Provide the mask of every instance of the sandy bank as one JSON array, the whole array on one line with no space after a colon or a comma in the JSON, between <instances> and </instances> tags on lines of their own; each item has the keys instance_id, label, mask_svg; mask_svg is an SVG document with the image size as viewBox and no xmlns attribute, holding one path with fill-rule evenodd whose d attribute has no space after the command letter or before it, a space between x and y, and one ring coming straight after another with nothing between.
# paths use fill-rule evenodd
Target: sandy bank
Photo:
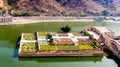
<instances>
[{"instance_id":1,"label":"sandy bank","mask_svg":"<svg viewBox=\"0 0 120 67\"><path fill-rule=\"evenodd\" d=\"M54 18L50 17L13 17L13 18L12 22L6 23L0 23L0 25L6 25L19 24L25 24L34 23L47 22L92 22L95 20L91 18L84 18L70 17L62 17L64 18L60 17L52 17Z\"/></svg>"}]
</instances>

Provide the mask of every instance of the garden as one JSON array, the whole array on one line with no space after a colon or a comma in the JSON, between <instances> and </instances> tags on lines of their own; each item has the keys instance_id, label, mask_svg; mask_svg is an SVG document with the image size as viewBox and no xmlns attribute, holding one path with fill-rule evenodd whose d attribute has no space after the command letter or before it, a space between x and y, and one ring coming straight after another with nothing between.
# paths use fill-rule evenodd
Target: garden
<instances>
[{"instance_id":1,"label":"garden","mask_svg":"<svg viewBox=\"0 0 120 67\"><path fill-rule=\"evenodd\" d=\"M37 32L38 38L38 42L37 40L38 44L39 50L91 50L95 48L93 47L97 45L96 44L99 44L95 41L96 42L91 44L95 44L94 45L92 45L90 44L92 43L87 44L83 44L85 41L85 43L90 41L86 40L87 39L80 39L79 42L82 43L76 46L69 44L68 45L64 44L65 45L57 45L59 44L53 45L52 43L48 42L48 39L52 39L52 35L49 34L49 32ZM28 42L26 43L22 43L21 50L23 52L34 52L36 50L35 46L36 48L36 44L32 42ZM31 33L24 33L23 36L23 40L35 40L35 34ZM66 42L67 43L68 40L70 44L71 41L71 40L63 38L61 39L62 43ZM79 36L81 35L77 32L73 32L73 35Z\"/></svg>"},{"instance_id":2,"label":"garden","mask_svg":"<svg viewBox=\"0 0 120 67\"><path fill-rule=\"evenodd\" d=\"M81 50L90 50L95 49L89 44L85 44L81 45L80 43L79 48Z\"/></svg>"},{"instance_id":3,"label":"garden","mask_svg":"<svg viewBox=\"0 0 120 67\"><path fill-rule=\"evenodd\" d=\"M69 45L65 46L60 46L48 45L39 45L41 51L42 50L90 50L95 49L90 45L84 44L86 45L73 46L67 46Z\"/></svg>"},{"instance_id":4,"label":"garden","mask_svg":"<svg viewBox=\"0 0 120 67\"><path fill-rule=\"evenodd\" d=\"M47 45L39 45L40 50L56 50L55 46L46 44Z\"/></svg>"},{"instance_id":5,"label":"garden","mask_svg":"<svg viewBox=\"0 0 120 67\"><path fill-rule=\"evenodd\" d=\"M27 43L22 43L21 48L21 52L35 52L36 50L36 43L34 42L25 42Z\"/></svg>"},{"instance_id":6,"label":"garden","mask_svg":"<svg viewBox=\"0 0 120 67\"><path fill-rule=\"evenodd\" d=\"M44 36L43 35L45 36L50 33L48 32L38 32L39 37L40 36Z\"/></svg>"},{"instance_id":7,"label":"garden","mask_svg":"<svg viewBox=\"0 0 120 67\"><path fill-rule=\"evenodd\" d=\"M57 46L57 49L60 50L79 50L79 47L77 46Z\"/></svg>"},{"instance_id":8,"label":"garden","mask_svg":"<svg viewBox=\"0 0 120 67\"><path fill-rule=\"evenodd\" d=\"M32 33L24 33L23 35L23 39L26 40L35 40L35 35Z\"/></svg>"}]
</instances>

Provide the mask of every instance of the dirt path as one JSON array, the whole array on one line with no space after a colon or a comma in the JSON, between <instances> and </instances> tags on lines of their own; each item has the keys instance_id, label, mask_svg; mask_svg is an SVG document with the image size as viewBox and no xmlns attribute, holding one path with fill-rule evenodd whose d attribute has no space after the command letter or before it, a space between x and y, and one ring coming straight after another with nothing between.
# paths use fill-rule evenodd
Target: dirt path
<instances>
[{"instance_id":1,"label":"dirt path","mask_svg":"<svg viewBox=\"0 0 120 67\"><path fill-rule=\"evenodd\" d=\"M68 19L70 20L66 19L32 19L28 18L30 19L22 18L14 18L12 23L15 24L25 24L32 23L45 22L93 22L95 20L91 19Z\"/></svg>"}]
</instances>

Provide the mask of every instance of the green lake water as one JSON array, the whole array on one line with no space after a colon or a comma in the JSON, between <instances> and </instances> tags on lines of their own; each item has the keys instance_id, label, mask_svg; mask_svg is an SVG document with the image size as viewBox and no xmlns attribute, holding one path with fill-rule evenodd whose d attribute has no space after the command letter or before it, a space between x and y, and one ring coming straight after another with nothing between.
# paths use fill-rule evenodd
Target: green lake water
<instances>
[{"instance_id":1,"label":"green lake water","mask_svg":"<svg viewBox=\"0 0 120 67\"><path fill-rule=\"evenodd\" d=\"M120 66L120 64L118 64L112 59L105 57L107 56L99 57L78 57L80 58L74 57L63 57L57 58L59 57L55 58L18 58L17 55L17 51L16 46L18 39L20 36L22 32L28 32L45 31L60 31L59 28L65 25L67 25L71 26L73 32L74 31L79 31L83 29L83 27L88 26L105 26L109 28L115 32L117 36L118 35L120 34L120 23L103 23L87 22L79 23L75 22L77 23L37 23L33 24L17 25L1 25L0 28L0 67L116 67Z\"/></svg>"}]
</instances>

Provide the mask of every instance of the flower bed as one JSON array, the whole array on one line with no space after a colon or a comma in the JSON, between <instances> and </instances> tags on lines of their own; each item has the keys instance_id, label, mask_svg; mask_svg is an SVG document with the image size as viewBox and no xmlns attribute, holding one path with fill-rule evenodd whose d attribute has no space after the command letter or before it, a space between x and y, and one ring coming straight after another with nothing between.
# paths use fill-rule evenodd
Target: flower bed
<instances>
[{"instance_id":1,"label":"flower bed","mask_svg":"<svg viewBox=\"0 0 120 67\"><path fill-rule=\"evenodd\" d=\"M77 46L57 46L57 49L60 50L79 50L79 47Z\"/></svg>"},{"instance_id":2,"label":"flower bed","mask_svg":"<svg viewBox=\"0 0 120 67\"><path fill-rule=\"evenodd\" d=\"M84 50L90 50L94 48L92 46L88 44L89 45L86 44L84 45L79 45L79 49Z\"/></svg>"},{"instance_id":3,"label":"flower bed","mask_svg":"<svg viewBox=\"0 0 120 67\"><path fill-rule=\"evenodd\" d=\"M71 33L75 36L80 36L82 35L78 32L73 32Z\"/></svg>"},{"instance_id":4,"label":"flower bed","mask_svg":"<svg viewBox=\"0 0 120 67\"><path fill-rule=\"evenodd\" d=\"M22 43L21 48L21 52L35 52L36 48L36 44L33 42L29 42L25 43Z\"/></svg>"},{"instance_id":5,"label":"flower bed","mask_svg":"<svg viewBox=\"0 0 120 67\"><path fill-rule=\"evenodd\" d=\"M26 40L35 40L35 37L33 33L24 33L23 35L23 39Z\"/></svg>"},{"instance_id":6,"label":"flower bed","mask_svg":"<svg viewBox=\"0 0 120 67\"><path fill-rule=\"evenodd\" d=\"M44 36L43 35L45 36L50 33L48 32L38 32L39 37L40 36Z\"/></svg>"},{"instance_id":7,"label":"flower bed","mask_svg":"<svg viewBox=\"0 0 120 67\"><path fill-rule=\"evenodd\" d=\"M39 48L40 46L40 50L55 50L55 46L49 45L40 45Z\"/></svg>"}]
</instances>

